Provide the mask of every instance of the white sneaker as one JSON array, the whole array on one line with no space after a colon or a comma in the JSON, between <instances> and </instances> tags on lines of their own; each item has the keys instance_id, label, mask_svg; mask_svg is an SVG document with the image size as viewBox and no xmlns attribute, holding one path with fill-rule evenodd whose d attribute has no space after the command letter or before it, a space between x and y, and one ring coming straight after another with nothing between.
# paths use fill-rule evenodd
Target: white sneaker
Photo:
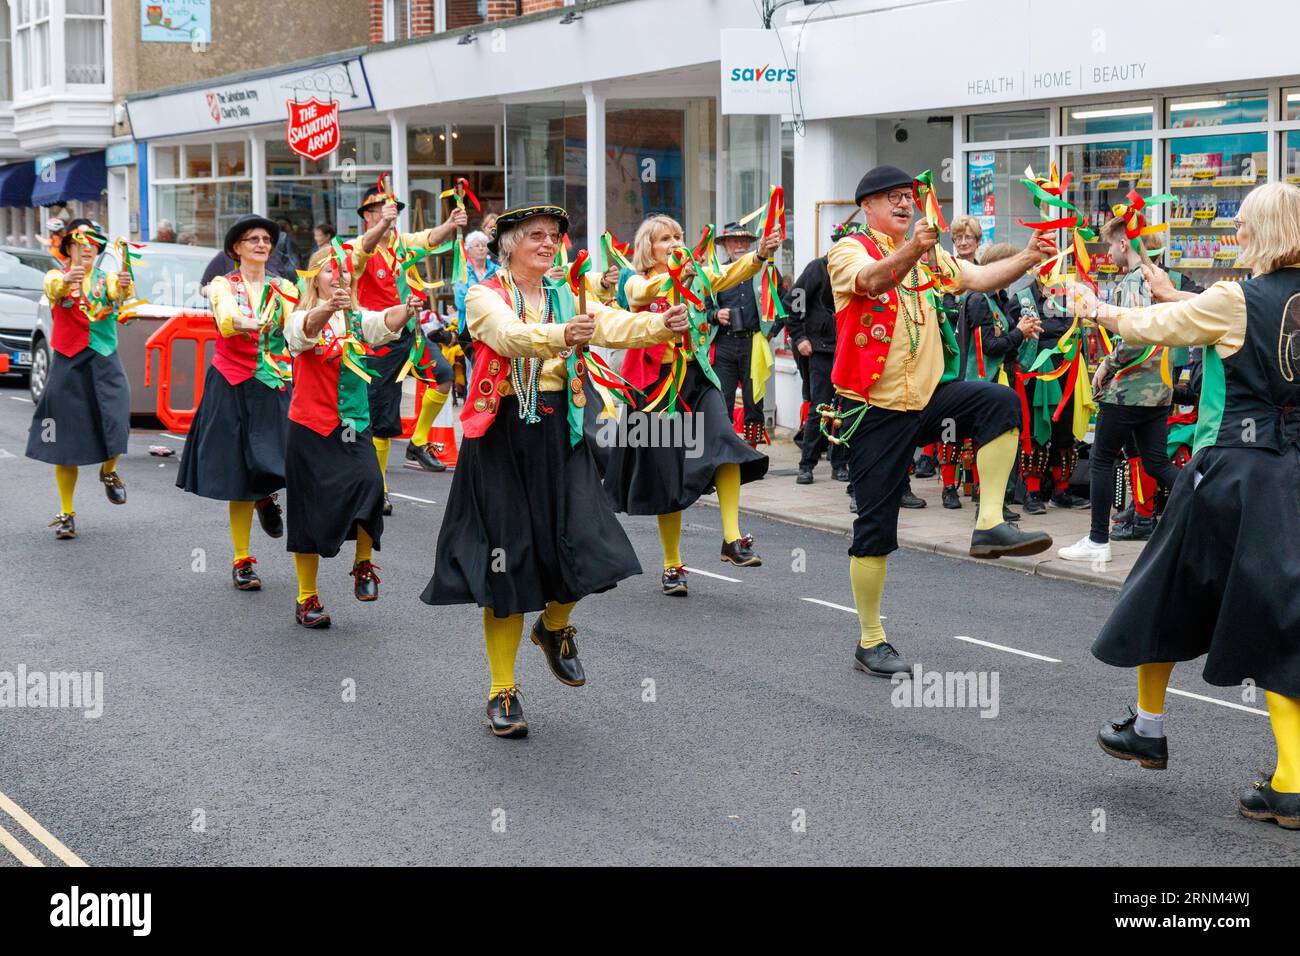
<instances>
[{"instance_id":1,"label":"white sneaker","mask_svg":"<svg viewBox=\"0 0 1300 956\"><path fill-rule=\"evenodd\" d=\"M1058 549L1058 555L1065 560L1097 562L1109 562L1111 558L1111 551L1109 543L1101 544L1092 541L1090 535L1086 535L1074 544Z\"/></svg>"}]
</instances>

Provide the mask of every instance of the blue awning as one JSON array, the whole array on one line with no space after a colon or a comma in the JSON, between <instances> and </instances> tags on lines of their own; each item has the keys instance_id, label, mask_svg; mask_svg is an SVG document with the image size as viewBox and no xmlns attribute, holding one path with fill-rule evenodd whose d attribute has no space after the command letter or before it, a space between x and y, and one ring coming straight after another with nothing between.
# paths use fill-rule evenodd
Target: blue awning
<instances>
[{"instance_id":1,"label":"blue awning","mask_svg":"<svg viewBox=\"0 0 1300 956\"><path fill-rule=\"evenodd\" d=\"M30 161L0 167L0 207L18 207L23 208L32 206L32 195L35 179L34 163Z\"/></svg>"},{"instance_id":2,"label":"blue awning","mask_svg":"<svg viewBox=\"0 0 1300 956\"><path fill-rule=\"evenodd\" d=\"M65 203L71 200L100 201L102 192L106 187L106 168L104 151L99 151L65 158L52 163L53 175L47 178L45 171L37 178L31 194L31 206L49 206Z\"/></svg>"}]
</instances>

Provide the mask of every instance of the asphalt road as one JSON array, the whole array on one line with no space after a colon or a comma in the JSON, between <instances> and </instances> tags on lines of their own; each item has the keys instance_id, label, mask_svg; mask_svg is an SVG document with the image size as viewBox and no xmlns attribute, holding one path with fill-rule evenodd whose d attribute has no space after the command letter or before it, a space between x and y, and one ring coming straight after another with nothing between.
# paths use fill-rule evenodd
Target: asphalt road
<instances>
[{"instance_id":1,"label":"asphalt road","mask_svg":"<svg viewBox=\"0 0 1300 956\"><path fill-rule=\"evenodd\" d=\"M32 407L21 390L0 388L0 572L6 580L0 670L103 672L103 716L87 720L78 709L0 709L0 791L87 864L361 864L1292 864L1300 863L1300 836L1238 817L1235 794L1275 758L1266 716L1181 695L1170 699L1171 769L1147 772L1105 756L1094 743L1097 728L1133 698L1133 677L1093 660L1087 647L1115 599L1112 592L921 553L899 552L891 561L884 613L890 641L928 670L998 674L997 716L969 707L894 707L892 685L850 669L856 634L843 537L770 521L746 520L766 565L742 571L720 563L718 513L702 505L688 512L683 555L694 573L686 601L658 594L659 545L652 518L623 522L648 573L581 604L574 617L589 683L578 690L556 683L525 638L517 665L532 733L522 742L494 740L481 723L488 679L477 607L431 609L420 602L451 477L404 469L396 442L389 479L398 507L383 536L381 601L366 606L351 599L348 557L321 562L320 585L334 628L311 633L293 623L294 581L290 556L255 527L253 544L265 590L239 594L230 585L226 508L173 488L178 458L149 458L147 445L182 442L138 433L120 466L131 500L112 508L87 468L77 495L79 540L57 543L45 524L58 507L51 468L22 457ZM1176 670L1173 688L1237 704L1241 693L1204 685L1194 664ZM0 809L0 824L47 864L57 857ZM1031 657L954 638L959 635L1038 655ZM0 847L0 864L19 862Z\"/></svg>"}]
</instances>

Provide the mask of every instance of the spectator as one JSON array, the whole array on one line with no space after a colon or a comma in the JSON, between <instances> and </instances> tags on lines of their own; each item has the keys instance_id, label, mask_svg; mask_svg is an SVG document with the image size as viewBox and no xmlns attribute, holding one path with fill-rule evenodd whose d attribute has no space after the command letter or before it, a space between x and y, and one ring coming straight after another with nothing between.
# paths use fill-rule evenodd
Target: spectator
<instances>
[{"instance_id":1,"label":"spectator","mask_svg":"<svg viewBox=\"0 0 1300 956\"><path fill-rule=\"evenodd\" d=\"M155 227L155 233L152 241L163 243L173 243L177 241L177 237L175 228L172 222L166 218L158 221Z\"/></svg>"},{"instance_id":2,"label":"spectator","mask_svg":"<svg viewBox=\"0 0 1300 956\"><path fill-rule=\"evenodd\" d=\"M296 271L299 267L301 260L292 233L293 225L287 218L280 218L276 220L280 228L280 235L274 251L275 255L282 259L294 270L294 281L296 281ZM274 267L268 263L268 270L274 272Z\"/></svg>"},{"instance_id":3,"label":"spectator","mask_svg":"<svg viewBox=\"0 0 1300 956\"><path fill-rule=\"evenodd\" d=\"M323 247L331 243L337 232L333 224L322 222L316 225L313 230L313 236L315 244L315 248L313 252L313 256Z\"/></svg>"},{"instance_id":4,"label":"spectator","mask_svg":"<svg viewBox=\"0 0 1300 956\"><path fill-rule=\"evenodd\" d=\"M182 232L177 237L176 241L178 244L189 245L195 245L195 237L193 233L189 232Z\"/></svg>"},{"instance_id":5,"label":"spectator","mask_svg":"<svg viewBox=\"0 0 1300 956\"><path fill-rule=\"evenodd\" d=\"M495 212L490 212L485 215L480 226L480 231L490 239L494 236L498 214Z\"/></svg>"},{"instance_id":6,"label":"spectator","mask_svg":"<svg viewBox=\"0 0 1300 956\"><path fill-rule=\"evenodd\" d=\"M848 473L844 452L840 446L829 443L821 430L817 407L834 402L835 392L831 377L837 338L836 317L825 255L811 261L805 268L793 286L787 330L792 348L808 362L808 399L810 404L803 430L802 450L797 484L810 484L813 480L813 470L824 452L828 452L834 479L847 481Z\"/></svg>"}]
</instances>

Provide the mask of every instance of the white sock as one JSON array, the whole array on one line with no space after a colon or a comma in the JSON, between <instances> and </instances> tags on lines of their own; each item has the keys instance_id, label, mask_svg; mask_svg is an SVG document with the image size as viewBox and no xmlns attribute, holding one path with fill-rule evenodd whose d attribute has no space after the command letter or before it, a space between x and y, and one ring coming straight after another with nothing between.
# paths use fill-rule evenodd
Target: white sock
<instances>
[{"instance_id":1,"label":"white sock","mask_svg":"<svg viewBox=\"0 0 1300 956\"><path fill-rule=\"evenodd\" d=\"M1136 711L1137 717L1134 727L1137 734L1144 737L1159 738L1165 736L1163 726L1164 714L1151 714L1137 707Z\"/></svg>"}]
</instances>

